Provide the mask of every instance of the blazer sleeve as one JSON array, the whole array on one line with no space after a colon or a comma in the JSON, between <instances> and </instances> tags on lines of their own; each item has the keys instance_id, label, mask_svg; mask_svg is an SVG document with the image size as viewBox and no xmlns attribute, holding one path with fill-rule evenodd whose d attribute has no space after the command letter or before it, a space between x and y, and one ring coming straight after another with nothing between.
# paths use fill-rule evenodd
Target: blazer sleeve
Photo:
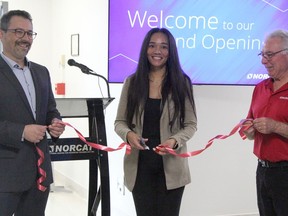
<instances>
[{"instance_id":1,"label":"blazer sleeve","mask_svg":"<svg viewBox=\"0 0 288 216\"><path fill-rule=\"evenodd\" d=\"M132 130L128 127L126 116L127 101L129 84L130 83L129 78L125 80L123 85L121 94L118 106L116 118L114 122L114 129L116 133L120 136L123 141L127 142L126 136L127 138L127 133Z\"/></svg>"}]
</instances>

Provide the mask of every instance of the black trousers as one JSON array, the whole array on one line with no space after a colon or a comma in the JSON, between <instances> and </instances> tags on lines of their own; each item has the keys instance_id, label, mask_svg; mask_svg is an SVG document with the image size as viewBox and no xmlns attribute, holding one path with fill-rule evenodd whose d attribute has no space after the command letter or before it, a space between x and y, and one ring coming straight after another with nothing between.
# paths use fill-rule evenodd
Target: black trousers
<instances>
[{"instance_id":1,"label":"black trousers","mask_svg":"<svg viewBox=\"0 0 288 216\"><path fill-rule=\"evenodd\" d=\"M6 193L0 192L0 215L3 216L12 216L14 213L14 216L44 216L49 193L49 187L47 188L45 192L38 190L35 180L35 184L28 191L13 193Z\"/></svg>"},{"instance_id":2,"label":"black trousers","mask_svg":"<svg viewBox=\"0 0 288 216\"><path fill-rule=\"evenodd\" d=\"M258 205L260 216L288 216L288 166L267 168L269 167L262 167L259 163L257 170L256 180L257 188L257 195Z\"/></svg>"},{"instance_id":3,"label":"black trousers","mask_svg":"<svg viewBox=\"0 0 288 216\"><path fill-rule=\"evenodd\" d=\"M147 150L140 152L139 159L137 177L135 186L132 192L136 210L137 216L178 216L179 214L182 197L184 191L184 187L179 188L171 190L167 190L163 166L163 161L161 156L152 151Z\"/></svg>"}]
</instances>

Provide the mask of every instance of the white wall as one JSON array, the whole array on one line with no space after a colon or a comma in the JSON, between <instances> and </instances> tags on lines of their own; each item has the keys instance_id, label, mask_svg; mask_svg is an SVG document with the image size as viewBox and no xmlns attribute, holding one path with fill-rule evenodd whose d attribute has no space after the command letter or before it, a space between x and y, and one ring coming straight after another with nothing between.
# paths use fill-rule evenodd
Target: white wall
<instances>
[{"instance_id":1,"label":"white wall","mask_svg":"<svg viewBox=\"0 0 288 216\"><path fill-rule=\"evenodd\" d=\"M63 58L65 63L70 57L70 35L80 33L80 56L73 59L86 65L98 73L107 77L108 41L108 0L84 0L80 1L62 0L9 0L9 9L24 9L30 12L34 20L34 31L39 32L29 56L30 59L45 65L49 68L53 84L60 82L66 82L66 97L102 97L98 82L98 78L81 73L79 69L62 64ZM208 149L198 156L189 158L192 178L192 183L186 187L181 208L181 215L213 216L218 215L237 215L257 212L255 185L255 177L256 159L252 152L253 143L249 141L242 141L237 133L225 140L218 140ZM245 118L249 105L253 87L219 86L194 86L198 117L198 130L195 136L189 143L189 151L203 148L210 139L219 134L228 134L233 127L243 118ZM122 160L124 151L109 153L110 177L112 216L133 216L135 212L131 195L127 190L119 192L119 185L123 184ZM58 162L54 163L55 170L87 191L88 187L88 161L73 161L71 162ZM122 86L121 84L110 84L111 96L116 98L106 109L106 125L108 145L115 148L122 142L113 129L113 124ZM74 126L84 133L87 126L76 122ZM104 96L107 96L105 83L100 80L100 85Z\"/></svg>"}]
</instances>

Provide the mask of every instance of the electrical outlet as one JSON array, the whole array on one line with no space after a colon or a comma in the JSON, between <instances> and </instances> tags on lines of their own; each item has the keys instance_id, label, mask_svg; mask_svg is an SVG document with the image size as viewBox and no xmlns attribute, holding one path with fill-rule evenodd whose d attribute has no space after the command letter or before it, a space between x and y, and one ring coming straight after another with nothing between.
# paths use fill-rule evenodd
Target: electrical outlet
<instances>
[{"instance_id":1,"label":"electrical outlet","mask_svg":"<svg viewBox=\"0 0 288 216\"><path fill-rule=\"evenodd\" d=\"M66 58L64 54L62 55L61 56L60 63L63 68L65 68L66 60L65 61Z\"/></svg>"},{"instance_id":2,"label":"electrical outlet","mask_svg":"<svg viewBox=\"0 0 288 216\"><path fill-rule=\"evenodd\" d=\"M125 190L124 179L118 178L117 178L117 189L120 194L124 196L125 194Z\"/></svg>"}]
</instances>

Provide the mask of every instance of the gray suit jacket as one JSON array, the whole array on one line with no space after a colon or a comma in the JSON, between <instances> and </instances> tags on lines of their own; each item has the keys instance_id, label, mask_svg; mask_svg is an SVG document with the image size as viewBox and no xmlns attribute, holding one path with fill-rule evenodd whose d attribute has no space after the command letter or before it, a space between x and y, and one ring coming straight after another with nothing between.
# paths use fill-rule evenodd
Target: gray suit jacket
<instances>
[{"instance_id":1,"label":"gray suit jacket","mask_svg":"<svg viewBox=\"0 0 288 216\"><path fill-rule=\"evenodd\" d=\"M187 152L187 147L186 143L194 134L196 130L197 120L194 114L192 105L186 99L185 112L185 119L184 123L185 125L184 129L180 129L180 123L178 118L170 132L169 120L173 114L174 110L174 104L170 97L164 105L160 121L160 137L162 142L170 138L174 138L178 142L180 147L177 149L177 153L182 153ZM166 182L167 190L178 188L190 183L191 179L187 158L182 158L170 155L163 156L163 162ZM127 102L127 98L130 79L127 79L123 86L115 122L115 132L127 143L126 135L131 130L127 125L125 114ZM125 184L130 191L132 191L134 187L137 173L139 150L132 148L131 155L125 155L124 162L124 166ZM143 127L143 119L144 115L143 111L141 116L134 116L133 123L135 125L134 132L141 136Z\"/></svg>"},{"instance_id":2,"label":"gray suit jacket","mask_svg":"<svg viewBox=\"0 0 288 216\"><path fill-rule=\"evenodd\" d=\"M46 67L40 65L32 62L30 69L35 86L36 98L36 120L35 120L24 91L21 85L11 69L0 55L0 192L17 192L24 191L30 188L35 182L38 177L37 168L37 164L38 156L34 144L24 140L22 143L21 139L25 124L31 124L50 125L52 118L60 118L60 114L56 108L56 105L51 86L50 77L49 73ZM51 161L49 153L49 149L46 136L38 145L45 155L45 159L42 168L46 171L47 175L46 179L42 185L47 186L53 182L51 165Z\"/></svg>"}]
</instances>

